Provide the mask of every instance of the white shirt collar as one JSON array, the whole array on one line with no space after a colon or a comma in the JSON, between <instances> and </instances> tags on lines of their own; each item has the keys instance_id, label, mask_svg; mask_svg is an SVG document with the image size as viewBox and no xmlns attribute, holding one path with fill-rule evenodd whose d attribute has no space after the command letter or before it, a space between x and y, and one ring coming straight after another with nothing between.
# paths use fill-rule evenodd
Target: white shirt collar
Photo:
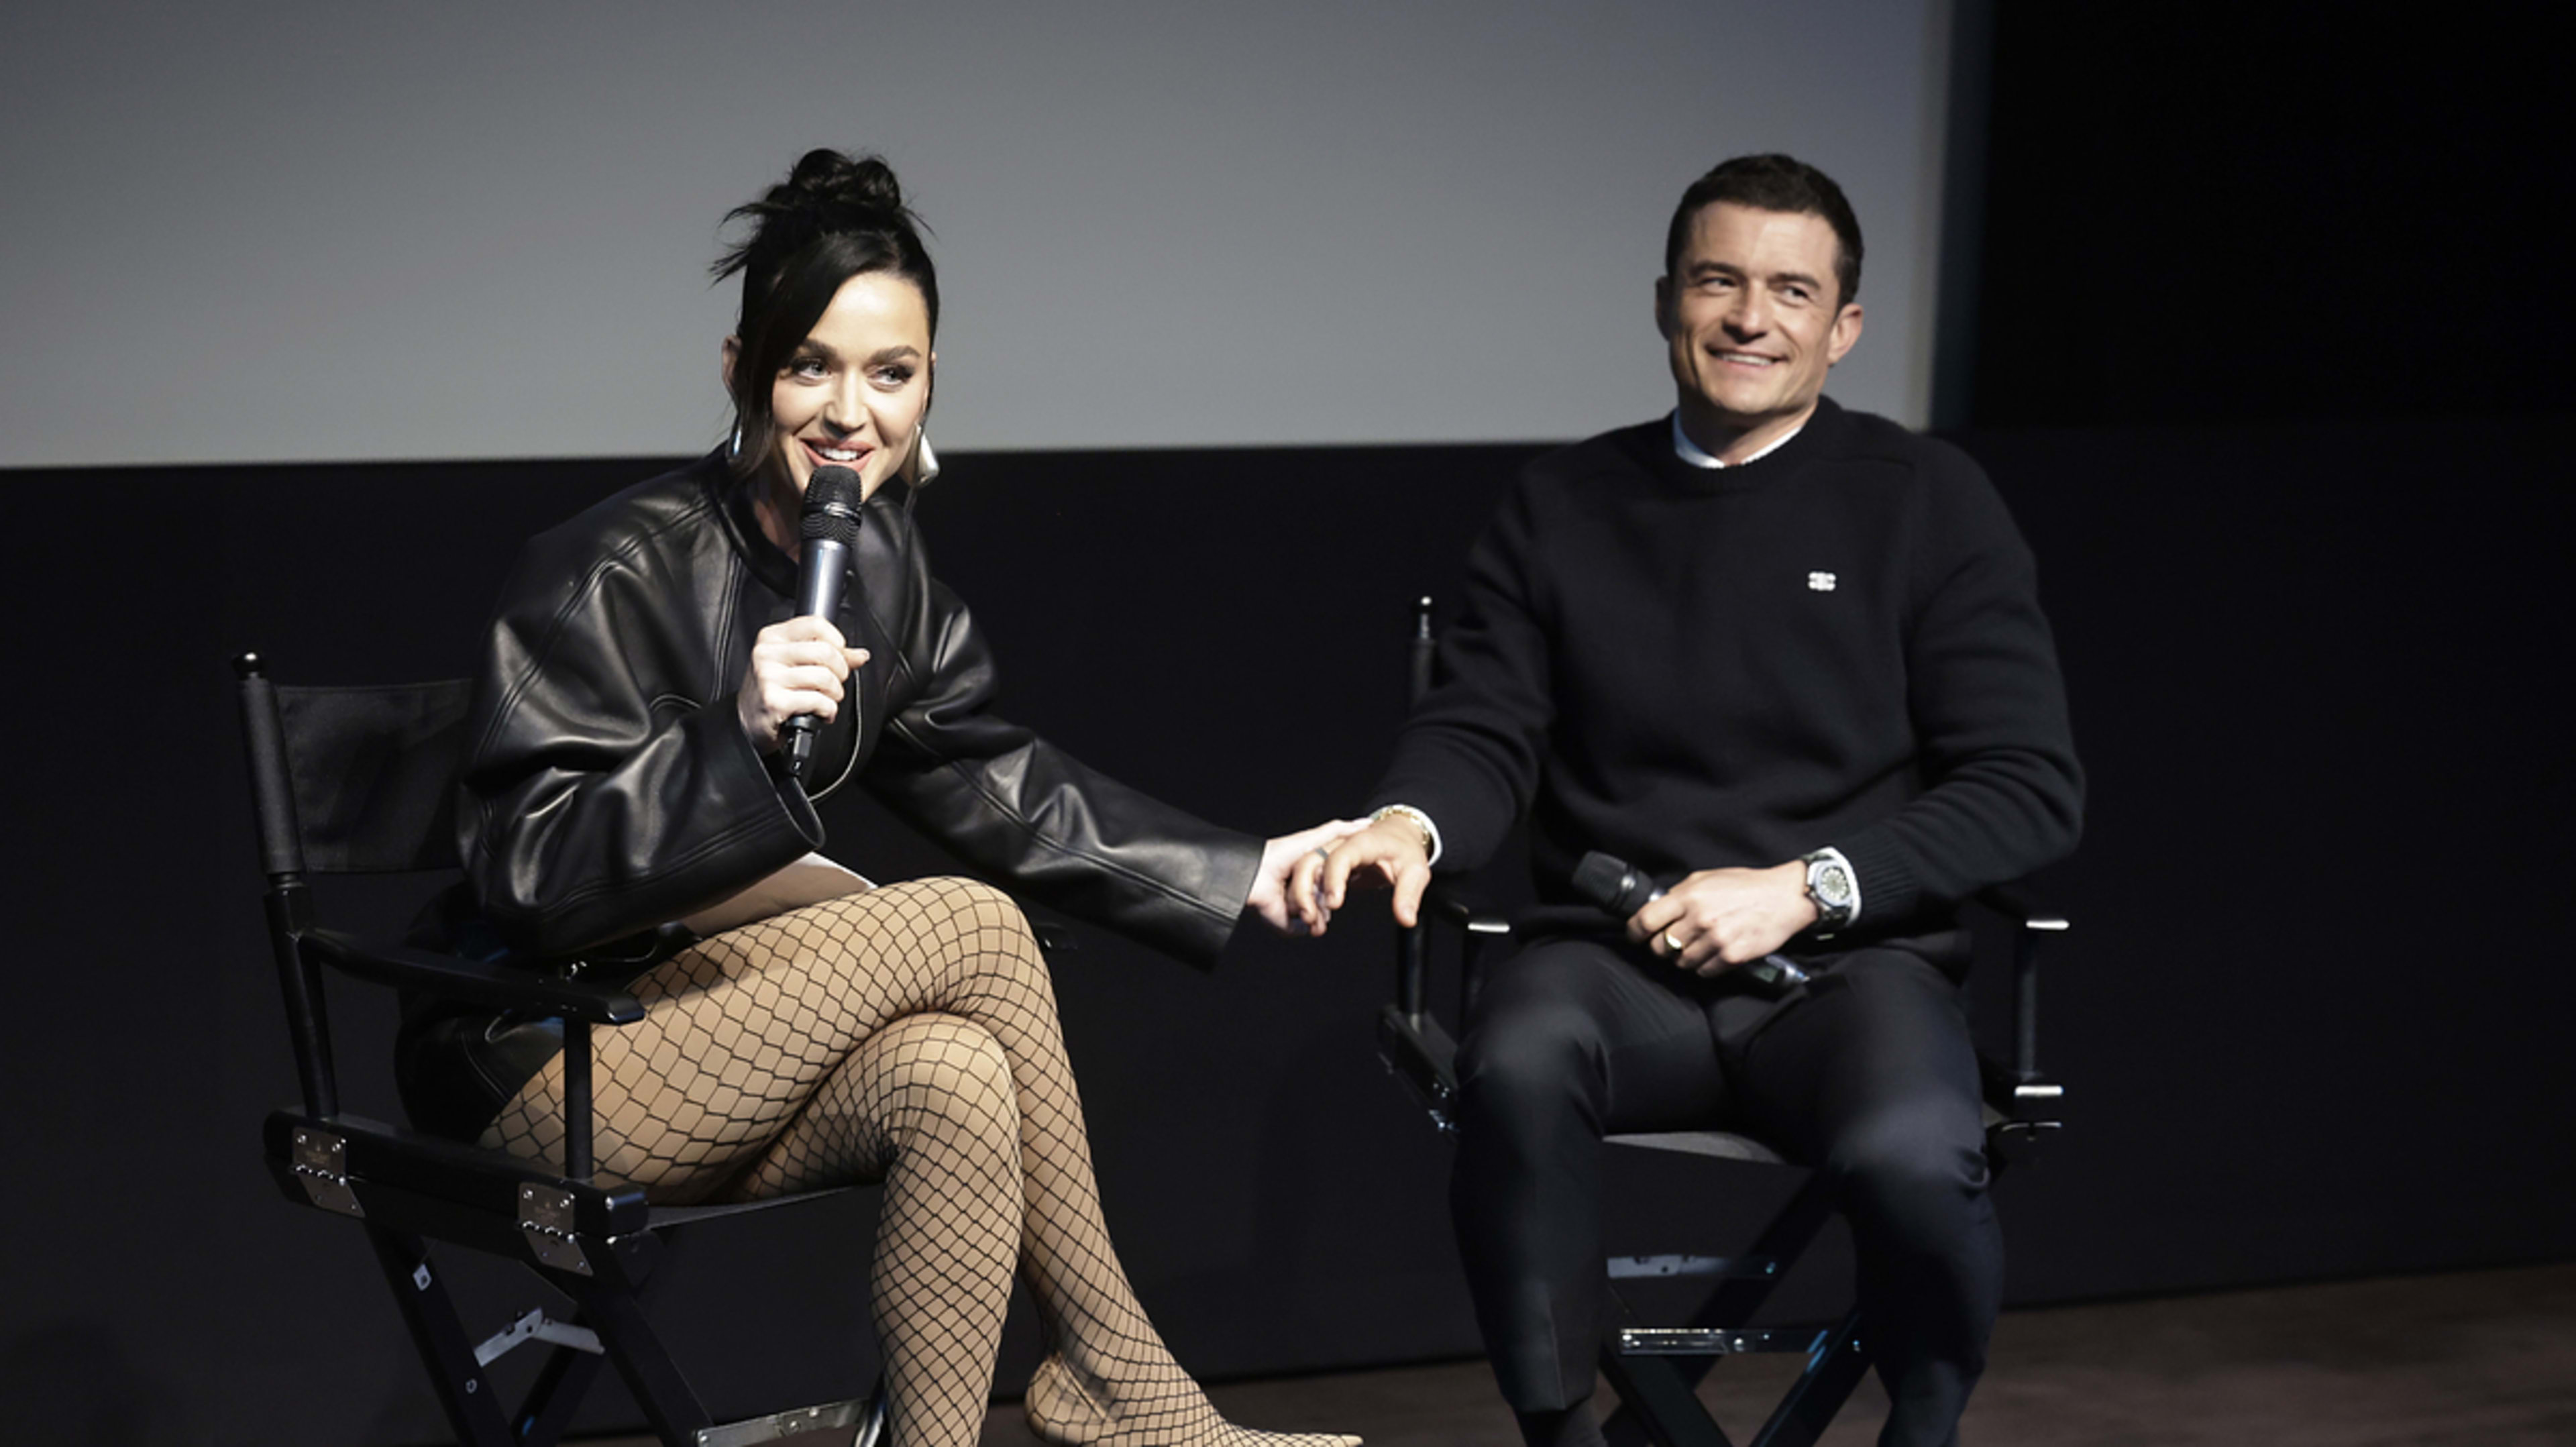
<instances>
[{"instance_id":1,"label":"white shirt collar","mask_svg":"<svg viewBox=\"0 0 2576 1447\"><path fill-rule=\"evenodd\" d=\"M1737 463L1730 464L1707 452L1689 438L1683 428L1676 409L1671 415L1671 426L1675 450L1680 460L1691 466L1704 469L1719 469L1743 465L1769 455L1788 443L1803 430L1805 423Z\"/></svg>"}]
</instances>

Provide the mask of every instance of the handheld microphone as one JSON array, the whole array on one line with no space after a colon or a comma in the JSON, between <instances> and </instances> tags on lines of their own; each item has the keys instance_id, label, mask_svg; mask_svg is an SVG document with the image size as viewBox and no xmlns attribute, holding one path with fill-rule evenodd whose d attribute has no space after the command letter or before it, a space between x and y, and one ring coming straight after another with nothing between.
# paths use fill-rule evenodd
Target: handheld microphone
<instances>
[{"instance_id":1,"label":"handheld microphone","mask_svg":"<svg viewBox=\"0 0 2576 1447\"><path fill-rule=\"evenodd\" d=\"M1576 895L1622 921L1667 892L1626 862L1600 851L1586 852L1571 878ZM1800 966L1776 952L1739 967L1776 991L1807 983L1811 978Z\"/></svg>"},{"instance_id":2,"label":"handheld microphone","mask_svg":"<svg viewBox=\"0 0 2576 1447\"><path fill-rule=\"evenodd\" d=\"M833 620L839 611L850 555L858 536L864 492L859 476L846 466L826 465L815 469L805 490L800 518L801 550L797 615ZM788 717L780 727L789 769L801 780L811 758L821 722L813 714ZM855 707L854 693L845 700L845 707Z\"/></svg>"}]
</instances>

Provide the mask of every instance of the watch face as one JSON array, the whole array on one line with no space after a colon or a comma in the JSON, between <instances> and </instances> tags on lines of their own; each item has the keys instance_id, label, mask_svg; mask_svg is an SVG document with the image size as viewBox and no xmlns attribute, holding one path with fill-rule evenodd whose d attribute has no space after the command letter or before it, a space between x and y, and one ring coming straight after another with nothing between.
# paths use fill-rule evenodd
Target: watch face
<instances>
[{"instance_id":1,"label":"watch face","mask_svg":"<svg viewBox=\"0 0 2576 1447\"><path fill-rule=\"evenodd\" d=\"M1848 905L1853 895L1853 883L1849 871L1840 865L1825 862L1812 874L1811 883L1817 894L1827 903L1838 908Z\"/></svg>"}]
</instances>

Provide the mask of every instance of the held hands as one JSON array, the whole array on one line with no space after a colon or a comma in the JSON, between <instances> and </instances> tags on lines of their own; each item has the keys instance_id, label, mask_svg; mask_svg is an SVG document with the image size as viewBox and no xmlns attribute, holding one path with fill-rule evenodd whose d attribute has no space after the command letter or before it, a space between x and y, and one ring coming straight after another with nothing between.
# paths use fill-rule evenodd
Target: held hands
<instances>
[{"instance_id":1,"label":"held hands","mask_svg":"<svg viewBox=\"0 0 2576 1447\"><path fill-rule=\"evenodd\" d=\"M738 721L757 750L765 754L780 747L780 727L789 717L810 714L827 723L836 715L848 675L870 657L868 650L847 647L842 634L827 620L813 616L796 616L768 626L757 634L749 668L736 700Z\"/></svg>"},{"instance_id":2,"label":"held hands","mask_svg":"<svg viewBox=\"0 0 2576 1447\"><path fill-rule=\"evenodd\" d=\"M1328 851L1309 850L1294 861L1289 888L1289 909L1310 935L1324 934L1333 910L1340 907L1350 886L1390 886L1395 890L1391 908L1398 923L1409 928L1418 921L1420 902L1431 877L1423 829L1402 815L1392 815L1375 823L1356 828Z\"/></svg>"},{"instance_id":3,"label":"held hands","mask_svg":"<svg viewBox=\"0 0 2576 1447\"><path fill-rule=\"evenodd\" d=\"M1280 934L1294 936L1310 932L1302 916L1292 911L1288 893L1292 876L1303 861L1316 859L1321 851L1367 826L1365 820L1336 820L1308 829L1266 841L1260 866L1244 909L1255 913Z\"/></svg>"},{"instance_id":4,"label":"held hands","mask_svg":"<svg viewBox=\"0 0 2576 1447\"><path fill-rule=\"evenodd\" d=\"M1710 977L1773 952L1818 918L1816 906L1806 895L1806 867L1797 860L1767 869L1724 868L1694 872L1666 893L1643 906L1626 923L1628 939L1647 944L1651 952L1695 973Z\"/></svg>"}]
</instances>

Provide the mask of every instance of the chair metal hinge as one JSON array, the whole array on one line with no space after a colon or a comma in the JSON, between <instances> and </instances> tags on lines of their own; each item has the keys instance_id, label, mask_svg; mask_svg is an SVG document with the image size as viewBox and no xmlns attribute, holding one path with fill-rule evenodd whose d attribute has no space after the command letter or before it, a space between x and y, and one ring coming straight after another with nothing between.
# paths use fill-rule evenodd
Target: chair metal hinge
<instances>
[{"instance_id":1,"label":"chair metal hinge","mask_svg":"<svg viewBox=\"0 0 2576 1447\"><path fill-rule=\"evenodd\" d=\"M519 1346L531 1340L543 1341L596 1355L604 1355L604 1348L595 1332L588 1328L550 1318L540 1309L531 1309L475 1348L475 1358L479 1366L485 1366Z\"/></svg>"},{"instance_id":2,"label":"chair metal hinge","mask_svg":"<svg viewBox=\"0 0 2576 1447\"><path fill-rule=\"evenodd\" d=\"M1459 1133L1459 1126L1455 1117L1456 1092L1454 1087L1445 1080L1436 1080L1424 1090L1424 1107L1440 1134L1455 1138Z\"/></svg>"},{"instance_id":3,"label":"chair metal hinge","mask_svg":"<svg viewBox=\"0 0 2576 1447\"><path fill-rule=\"evenodd\" d=\"M1813 1353L1832 1333L1816 1329L1783 1329L1623 1328L1618 1332L1618 1349L1623 1356L1701 1356L1780 1352Z\"/></svg>"},{"instance_id":4,"label":"chair metal hinge","mask_svg":"<svg viewBox=\"0 0 2576 1447\"><path fill-rule=\"evenodd\" d=\"M366 1214L347 1178L345 1139L329 1133L300 1126L293 1131L292 1170L311 1203L317 1207L363 1218Z\"/></svg>"},{"instance_id":5,"label":"chair metal hinge","mask_svg":"<svg viewBox=\"0 0 2576 1447\"><path fill-rule=\"evenodd\" d=\"M1607 1274L1612 1280L1623 1280L1680 1277L1712 1277L1741 1280L1764 1280L1778 1277L1781 1267L1776 1259L1764 1256L1726 1257L1670 1254L1656 1255L1615 1256L1608 1259Z\"/></svg>"},{"instance_id":6,"label":"chair metal hinge","mask_svg":"<svg viewBox=\"0 0 2576 1447\"><path fill-rule=\"evenodd\" d=\"M575 1233L576 1220L574 1198L568 1190L525 1182L519 1187L519 1225L533 1255L547 1267L586 1276L595 1274Z\"/></svg>"},{"instance_id":7,"label":"chair metal hinge","mask_svg":"<svg viewBox=\"0 0 2576 1447\"><path fill-rule=\"evenodd\" d=\"M821 1430L859 1428L852 1447L876 1447L883 1442L886 1412L883 1383L869 1397L792 1410L758 1418L698 1429L693 1436L693 1447L749 1447Z\"/></svg>"}]
</instances>

